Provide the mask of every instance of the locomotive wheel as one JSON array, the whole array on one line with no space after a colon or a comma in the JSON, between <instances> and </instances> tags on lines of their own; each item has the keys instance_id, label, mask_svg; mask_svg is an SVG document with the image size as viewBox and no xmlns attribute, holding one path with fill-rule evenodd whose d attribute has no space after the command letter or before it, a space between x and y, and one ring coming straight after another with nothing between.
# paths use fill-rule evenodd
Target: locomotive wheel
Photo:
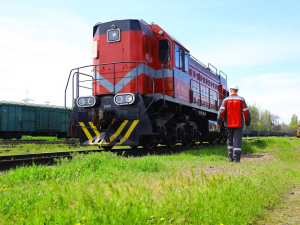
<instances>
[{"instance_id":1,"label":"locomotive wheel","mask_svg":"<svg viewBox=\"0 0 300 225\"><path fill-rule=\"evenodd\" d=\"M169 139L166 139L166 143L168 147L173 148L176 146L176 137L174 136Z\"/></svg>"},{"instance_id":2,"label":"locomotive wheel","mask_svg":"<svg viewBox=\"0 0 300 225\"><path fill-rule=\"evenodd\" d=\"M182 140L182 144L187 147L189 147L193 145L193 142L191 137L189 137L185 136Z\"/></svg>"},{"instance_id":3,"label":"locomotive wheel","mask_svg":"<svg viewBox=\"0 0 300 225\"><path fill-rule=\"evenodd\" d=\"M151 150L157 146L156 140L155 136L145 136L143 139L143 147L149 150Z\"/></svg>"},{"instance_id":4,"label":"locomotive wheel","mask_svg":"<svg viewBox=\"0 0 300 225\"><path fill-rule=\"evenodd\" d=\"M152 150L155 146L156 148L156 143L154 141L148 140L146 139L143 144L143 147L149 150Z\"/></svg>"}]
</instances>

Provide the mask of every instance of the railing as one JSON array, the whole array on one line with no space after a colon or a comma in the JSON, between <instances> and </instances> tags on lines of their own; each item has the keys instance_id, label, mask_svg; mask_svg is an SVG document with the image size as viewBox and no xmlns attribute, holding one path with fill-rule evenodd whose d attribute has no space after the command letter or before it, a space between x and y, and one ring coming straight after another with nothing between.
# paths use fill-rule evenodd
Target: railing
<instances>
[{"instance_id":1,"label":"railing","mask_svg":"<svg viewBox=\"0 0 300 225\"><path fill-rule=\"evenodd\" d=\"M212 88L204 84L200 84L202 83L197 80L194 80L190 79L190 90L191 94L190 99L191 99L191 103L194 103L194 93L197 95L195 96L199 95L199 103L195 103L201 106L207 107L207 108L216 110L217 112L219 108L218 106L219 100L218 95L219 95L218 91L213 90ZM203 88L205 88L209 91L207 92L203 91ZM192 83L196 83L197 85L197 87L192 85ZM215 101L213 105L211 101ZM203 102L209 103L207 104L203 104ZM208 101L203 101L206 100Z\"/></svg>"},{"instance_id":2,"label":"railing","mask_svg":"<svg viewBox=\"0 0 300 225\"><path fill-rule=\"evenodd\" d=\"M164 67L166 67L172 70L172 74L173 82L168 80L167 81L171 83L173 83L173 92L173 97L175 97L174 88L174 71L170 66L163 64L162 65L162 79L163 95L163 104L160 109L156 112L154 113L156 114L160 112L163 108L165 105L165 80L164 71ZM166 90L168 91L172 91L172 90Z\"/></svg>"},{"instance_id":3,"label":"railing","mask_svg":"<svg viewBox=\"0 0 300 225\"><path fill-rule=\"evenodd\" d=\"M219 76L220 82L223 84L221 85L227 86L227 74L226 74L220 70L219 72Z\"/></svg>"},{"instance_id":4,"label":"railing","mask_svg":"<svg viewBox=\"0 0 300 225\"><path fill-rule=\"evenodd\" d=\"M210 70L210 71L216 75L217 75L217 68L212 65L213 64L208 63L208 67ZM212 70L211 67L214 68L215 71Z\"/></svg>"},{"instance_id":5,"label":"railing","mask_svg":"<svg viewBox=\"0 0 300 225\"><path fill-rule=\"evenodd\" d=\"M227 86L227 76L223 71L219 70L219 74L217 74L217 68L212 65L213 64L208 63L208 66L207 66L191 55L190 54L190 58L191 58L201 65L202 66L214 74L218 76L219 76L219 81L223 84L221 85ZM213 71L212 69L213 67Z\"/></svg>"},{"instance_id":6,"label":"railing","mask_svg":"<svg viewBox=\"0 0 300 225\"><path fill-rule=\"evenodd\" d=\"M190 57L191 58L197 62L205 68L209 68L207 66L193 56L191 54Z\"/></svg>"},{"instance_id":7,"label":"railing","mask_svg":"<svg viewBox=\"0 0 300 225\"><path fill-rule=\"evenodd\" d=\"M134 63L135 65L134 70L135 68L136 72L135 75L131 76L126 76L126 79L136 78L136 81L135 92L138 93L138 75L141 74L141 73L145 74L145 70L149 68L149 73L152 80L153 94L155 90L153 77L151 76L151 72L150 68L145 61L130 61L126 62L120 62L108 63L93 65L89 65L73 69L70 71L68 79L65 90L64 103L65 108L67 109L67 92L71 76L72 74L72 106L74 106L74 101L79 97L80 93L79 89L81 88L93 90L95 94L96 92L97 94L97 82L101 83L101 80L109 80L113 79L113 82L112 87L113 87L112 91L107 90L112 94L116 94L116 79L121 78L125 79L124 78L124 76L120 77L115 76L116 72L115 67L119 64L130 64ZM113 69L112 71L112 75L108 78L97 78L96 74L97 72L98 67L109 66L107 65L112 65ZM90 75L86 73L80 72L81 70L88 69L88 68L92 68L93 75ZM88 83L86 82L90 82L93 87L93 88L81 85L83 83ZM81 80L79 79L83 77L89 77L92 79L85 80L87 79ZM154 100L154 94L153 97L152 103ZM140 74L139 72L140 67L141 68ZM76 93L76 96L74 96L74 93ZM121 71L116 71L119 72Z\"/></svg>"}]
</instances>

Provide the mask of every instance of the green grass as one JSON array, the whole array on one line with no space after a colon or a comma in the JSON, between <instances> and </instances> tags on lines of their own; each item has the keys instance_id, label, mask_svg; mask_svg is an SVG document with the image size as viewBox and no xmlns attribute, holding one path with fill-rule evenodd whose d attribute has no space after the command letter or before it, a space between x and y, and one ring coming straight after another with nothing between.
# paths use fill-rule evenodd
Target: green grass
<instances>
[{"instance_id":1,"label":"green grass","mask_svg":"<svg viewBox=\"0 0 300 225\"><path fill-rule=\"evenodd\" d=\"M55 141L61 141L72 140L76 140L73 138L68 139L64 138L59 139L55 136L34 136L24 135L23 137L22 135L21 141L24 140L38 140ZM3 139L0 138L0 144L2 140L4 142L6 141L17 140L16 138L10 139L7 140Z\"/></svg>"},{"instance_id":2,"label":"green grass","mask_svg":"<svg viewBox=\"0 0 300 225\"><path fill-rule=\"evenodd\" d=\"M130 157L128 158L105 152L74 156L73 160L61 159L56 166L49 167L41 166L21 167L0 175L0 224L169 224L252 224L261 219L266 211L271 210L281 197L295 182L300 180L300 141L294 138L263 138L258 141L243 142L243 152L266 153L272 155L268 160L261 160L243 161L238 164L229 163L226 157L227 153L226 146L214 146L203 149L198 148L177 154L162 156Z\"/></svg>"},{"instance_id":3,"label":"green grass","mask_svg":"<svg viewBox=\"0 0 300 225\"><path fill-rule=\"evenodd\" d=\"M74 145L70 146L65 144L20 144L16 146L15 145L12 149L11 145L6 147L7 148L0 148L0 155L10 155L19 154L38 153L51 152L64 151L81 150L98 149L98 147L96 146L86 146L88 147L78 145L72 146ZM10 149L10 151L6 151L5 149Z\"/></svg>"},{"instance_id":4,"label":"green grass","mask_svg":"<svg viewBox=\"0 0 300 225\"><path fill-rule=\"evenodd\" d=\"M43 140L53 142L58 142L54 144L28 144L10 145L12 144L6 145L4 140L2 143L0 138L0 145L3 146L5 145L7 147L1 147L0 150L0 156L3 155L25 154L32 153L39 153L50 152L65 151L80 150L84 150L99 149L98 146L80 146L79 140L74 138L68 139L58 139L55 137L39 137L25 136L21 139L24 140ZM71 140L75 140L79 144L75 145L69 145L61 143L59 143L65 141L69 141ZM130 147L126 146L119 146L118 148L130 149L132 149ZM6 149L10 149L10 151L6 151Z\"/></svg>"}]
</instances>

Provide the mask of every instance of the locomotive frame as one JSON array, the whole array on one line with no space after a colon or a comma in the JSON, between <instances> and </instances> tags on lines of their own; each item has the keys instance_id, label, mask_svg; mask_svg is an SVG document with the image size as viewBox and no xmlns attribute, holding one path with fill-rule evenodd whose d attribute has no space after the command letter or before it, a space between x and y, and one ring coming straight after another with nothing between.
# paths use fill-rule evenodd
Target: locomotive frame
<instances>
[{"instance_id":1,"label":"locomotive frame","mask_svg":"<svg viewBox=\"0 0 300 225\"><path fill-rule=\"evenodd\" d=\"M114 146L126 145L136 149L140 145L152 150L159 142L173 148L177 142L189 147L196 142L220 140L225 138L225 129L221 126L221 133L216 124L217 112L223 99L228 96L227 75L221 71L217 75L217 69L210 64L206 66L190 55L189 51L179 42L156 24L148 24L142 20L118 20L109 22L96 24L93 31L94 39L92 50L93 65L84 66L71 70L69 76L65 91L65 108L68 85L72 76L72 102L73 110L67 136L78 137L81 144L87 146L91 145L110 149ZM82 88L90 89L92 95L84 97L80 95ZM92 74L85 71L92 70Z\"/></svg>"}]
</instances>

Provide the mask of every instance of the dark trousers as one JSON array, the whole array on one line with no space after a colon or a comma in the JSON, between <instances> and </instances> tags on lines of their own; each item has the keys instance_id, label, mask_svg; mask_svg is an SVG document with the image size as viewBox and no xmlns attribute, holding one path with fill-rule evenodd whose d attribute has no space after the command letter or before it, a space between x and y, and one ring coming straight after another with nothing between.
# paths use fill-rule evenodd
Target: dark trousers
<instances>
[{"instance_id":1,"label":"dark trousers","mask_svg":"<svg viewBox=\"0 0 300 225\"><path fill-rule=\"evenodd\" d=\"M227 128L227 132L228 136L227 140L228 150L228 154L229 158L234 160L239 161L240 160L241 152L241 145L243 133L243 128Z\"/></svg>"}]
</instances>

